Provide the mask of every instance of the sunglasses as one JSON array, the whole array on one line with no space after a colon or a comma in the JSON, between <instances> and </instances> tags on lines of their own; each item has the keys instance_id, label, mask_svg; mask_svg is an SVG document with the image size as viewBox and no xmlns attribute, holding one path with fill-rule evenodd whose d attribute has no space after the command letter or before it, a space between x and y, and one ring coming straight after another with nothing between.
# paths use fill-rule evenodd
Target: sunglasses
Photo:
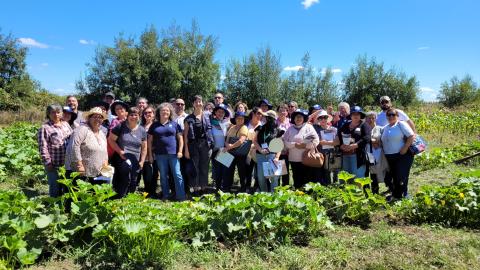
<instances>
[{"instance_id":1,"label":"sunglasses","mask_svg":"<svg viewBox=\"0 0 480 270\"><path fill-rule=\"evenodd\" d=\"M213 97L216 99L222 99L224 97L218 96Z\"/></svg>"},{"instance_id":2,"label":"sunglasses","mask_svg":"<svg viewBox=\"0 0 480 270\"><path fill-rule=\"evenodd\" d=\"M391 113L386 115L389 117L395 117L398 115L394 114Z\"/></svg>"},{"instance_id":3,"label":"sunglasses","mask_svg":"<svg viewBox=\"0 0 480 270\"><path fill-rule=\"evenodd\" d=\"M185 106L185 104L183 103L176 103L177 106Z\"/></svg>"},{"instance_id":4,"label":"sunglasses","mask_svg":"<svg viewBox=\"0 0 480 270\"><path fill-rule=\"evenodd\" d=\"M385 100L380 103L382 104L388 104L390 102L386 100Z\"/></svg>"},{"instance_id":5,"label":"sunglasses","mask_svg":"<svg viewBox=\"0 0 480 270\"><path fill-rule=\"evenodd\" d=\"M318 119L323 120L329 119L328 118L328 116L320 116L322 117L318 117Z\"/></svg>"}]
</instances>

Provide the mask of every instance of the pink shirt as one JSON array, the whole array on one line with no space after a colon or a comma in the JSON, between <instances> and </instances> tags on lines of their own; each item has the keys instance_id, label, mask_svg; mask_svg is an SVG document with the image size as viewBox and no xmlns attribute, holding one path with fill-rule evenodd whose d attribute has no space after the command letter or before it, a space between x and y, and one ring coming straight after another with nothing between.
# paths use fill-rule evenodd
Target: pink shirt
<instances>
[{"instance_id":1,"label":"pink shirt","mask_svg":"<svg viewBox=\"0 0 480 270\"><path fill-rule=\"evenodd\" d=\"M283 138L285 146L288 150L288 155L289 161L294 162L301 162L303 154L305 149L299 149L295 147L295 143L306 143L306 149L311 149L315 148L319 143L319 138L317 133L312 125L308 123L306 123L299 129L292 125L288 128Z\"/></svg>"}]
</instances>

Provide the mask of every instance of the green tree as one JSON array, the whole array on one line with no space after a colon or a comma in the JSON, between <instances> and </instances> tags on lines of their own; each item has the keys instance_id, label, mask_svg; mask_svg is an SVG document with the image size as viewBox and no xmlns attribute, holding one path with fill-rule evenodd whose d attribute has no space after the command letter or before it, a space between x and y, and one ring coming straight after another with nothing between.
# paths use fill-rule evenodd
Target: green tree
<instances>
[{"instance_id":1,"label":"green tree","mask_svg":"<svg viewBox=\"0 0 480 270\"><path fill-rule=\"evenodd\" d=\"M265 98L274 104L278 103L280 99L279 91L281 80L281 71L280 56L272 51L268 46L264 48L260 48L257 52L246 57L242 61L231 59L227 64L225 70L225 78L223 82L223 87L230 101L236 101L241 100L247 103L250 107L256 105L261 99Z\"/></svg>"},{"instance_id":2,"label":"green tree","mask_svg":"<svg viewBox=\"0 0 480 270\"><path fill-rule=\"evenodd\" d=\"M392 69L386 71L382 62L377 62L374 57L368 60L366 56L358 57L355 64L343 78L344 86L343 90L344 94L343 99L352 104L357 104L362 106L371 105L378 105L378 101L381 96L386 95L392 98L399 105L407 106L417 101L419 89L418 82L415 76L408 77L405 73Z\"/></svg>"},{"instance_id":3,"label":"green tree","mask_svg":"<svg viewBox=\"0 0 480 270\"><path fill-rule=\"evenodd\" d=\"M88 69L84 79L80 78L77 84L77 90L83 94L89 100L99 99L106 91L113 91L118 97L127 101L133 101L142 96L146 97L153 103L159 103L167 100L172 97L181 97L187 100L193 100L194 95L210 96L215 90L219 77L219 65L214 59L216 48L216 39L211 36L205 36L201 34L197 25L194 21L190 30L183 30L174 25L162 32L162 37L153 26L143 32L138 42L133 37L125 38L121 35L115 39L115 47L98 47L93 62L87 65Z\"/></svg>"},{"instance_id":4,"label":"green tree","mask_svg":"<svg viewBox=\"0 0 480 270\"><path fill-rule=\"evenodd\" d=\"M340 102L340 96L338 83L333 80L333 76L334 74L331 68L327 68L316 77L316 87L314 93L311 100L310 99L310 104L319 104L326 108L329 105L334 105Z\"/></svg>"},{"instance_id":5,"label":"green tree","mask_svg":"<svg viewBox=\"0 0 480 270\"><path fill-rule=\"evenodd\" d=\"M467 74L461 81L455 76L450 79L450 81L446 81L441 84L441 89L439 94L438 99L443 105L451 108L457 106L465 104L470 103L480 98L480 88L477 88L477 84L473 80L471 76Z\"/></svg>"}]
</instances>

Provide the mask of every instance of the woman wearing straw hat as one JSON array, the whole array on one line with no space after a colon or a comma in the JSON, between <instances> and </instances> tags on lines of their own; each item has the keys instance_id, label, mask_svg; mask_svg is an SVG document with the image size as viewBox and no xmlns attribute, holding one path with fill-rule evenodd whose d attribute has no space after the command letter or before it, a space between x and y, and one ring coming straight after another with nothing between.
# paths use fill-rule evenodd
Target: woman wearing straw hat
<instances>
[{"instance_id":1,"label":"woman wearing straw hat","mask_svg":"<svg viewBox=\"0 0 480 270\"><path fill-rule=\"evenodd\" d=\"M319 137L320 141L318 147L320 151L327 157L328 157L330 153L334 152L335 147L339 144L337 133L337 129L329 124L333 118L325 110L321 110L315 114L316 119L316 123L314 127ZM315 168L316 175L318 179L322 185L328 185L332 183L332 173L335 180L337 177L338 171L329 171L323 167L321 168ZM325 162L329 162L326 157Z\"/></svg>"},{"instance_id":2,"label":"woman wearing straw hat","mask_svg":"<svg viewBox=\"0 0 480 270\"><path fill-rule=\"evenodd\" d=\"M108 166L107 144L106 137L100 129L103 122L107 117L100 107L95 107L88 111L83 113L85 120L85 125L81 125L75 129L72 137L71 150L71 162L70 166L73 171L78 172L89 180L93 180L93 178L101 174L101 168Z\"/></svg>"}]
</instances>

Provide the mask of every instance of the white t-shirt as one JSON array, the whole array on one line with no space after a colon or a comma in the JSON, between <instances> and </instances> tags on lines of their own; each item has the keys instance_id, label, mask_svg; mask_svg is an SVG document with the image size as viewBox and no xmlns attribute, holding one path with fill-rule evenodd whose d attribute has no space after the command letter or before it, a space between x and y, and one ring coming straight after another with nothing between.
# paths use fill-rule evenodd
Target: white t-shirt
<instances>
[{"instance_id":1,"label":"white t-shirt","mask_svg":"<svg viewBox=\"0 0 480 270\"><path fill-rule=\"evenodd\" d=\"M399 153L401 149L405 143L405 138L414 135L414 133L410 126L406 122L402 121L399 121L392 126L388 125L384 126L383 132L381 137L383 149L385 154L394 154Z\"/></svg>"},{"instance_id":2,"label":"white t-shirt","mask_svg":"<svg viewBox=\"0 0 480 270\"><path fill-rule=\"evenodd\" d=\"M189 115L187 113L183 112L183 114L179 115L178 114L174 120L174 121L178 123L177 124L181 127L182 131L184 130L184 122L185 118Z\"/></svg>"},{"instance_id":3,"label":"white t-shirt","mask_svg":"<svg viewBox=\"0 0 480 270\"><path fill-rule=\"evenodd\" d=\"M383 127L387 125L388 124L388 120L385 111L382 111L377 115L376 124L379 126ZM398 113L398 120L407 122L406 121L410 120L410 119L406 113L399 109L395 109Z\"/></svg>"}]
</instances>

